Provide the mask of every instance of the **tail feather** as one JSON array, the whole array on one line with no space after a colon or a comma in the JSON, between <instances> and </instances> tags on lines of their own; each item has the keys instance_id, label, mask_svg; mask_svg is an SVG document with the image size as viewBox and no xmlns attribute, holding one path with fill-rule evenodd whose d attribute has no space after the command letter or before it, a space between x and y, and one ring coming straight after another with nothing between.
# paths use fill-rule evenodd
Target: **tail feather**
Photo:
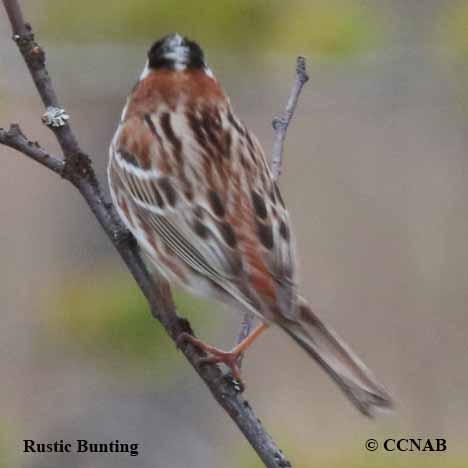
<instances>
[{"instance_id":1,"label":"tail feather","mask_svg":"<svg viewBox=\"0 0 468 468\"><path fill-rule=\"evenodd\" d=\"M377 408L391 408L393 404L392 399L381 385L377 383L372 374L362 362L333 331L320 320L312 311L302 298L298 308L298 316L296 320L284 319L278 324L310 355L314 358L338 385L354 405L364 414L371 417Z\"/></svg>"}]
</instances>

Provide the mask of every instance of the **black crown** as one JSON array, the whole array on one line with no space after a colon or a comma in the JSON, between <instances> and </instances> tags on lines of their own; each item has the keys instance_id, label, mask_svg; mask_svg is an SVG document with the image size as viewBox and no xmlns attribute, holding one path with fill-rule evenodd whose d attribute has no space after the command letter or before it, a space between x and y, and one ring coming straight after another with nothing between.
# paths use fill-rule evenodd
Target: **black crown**
<instances>
[{"instance_id":1,"label":"black crown","mask_svg":"<svg viewBox=\"0 0 468 468\"><path fill-rule=\"evenodd\" d=\"M204 59L204 54L201 48L197 43L177 34L170 34L160 39L154 43L148 52L149 67L153 69L164 68L174 69L178 64L186 68L200 69L206 67ZM177 50L181 54L179 61L174 56Z\"/></svg>"}]
</instances>

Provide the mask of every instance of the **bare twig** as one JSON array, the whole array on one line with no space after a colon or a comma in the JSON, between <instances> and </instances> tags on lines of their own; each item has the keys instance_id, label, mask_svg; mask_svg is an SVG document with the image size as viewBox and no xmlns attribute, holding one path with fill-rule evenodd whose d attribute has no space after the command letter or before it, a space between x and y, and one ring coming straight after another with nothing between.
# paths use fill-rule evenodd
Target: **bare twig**
<instances>
[{"instance_id":1,"label":"bare twig","mask_svg":"<svg viewBox=\"0 0 468 468\"><path fill-rule=\"evenodd\" d=\"M48 113L46 121L58 123L50 127L55 134L63 152L64 159L50 155L37 144L29 141L21 131L18 125L12 125L9 130L0 129L0 144L6 145L17 150L48 168L70 182L78 189L130 271L147 300L152 314L163 326L174 342L181 332L192 332L188 321L177 316L168 284L160 278L156 280L150 276L139 254L138 247L119 219L112 205L106 202L96 177L89 157L82 150L66 118L55 120L56 115L64 117L65 113L61 107L45 65L45 54L42 48L36 43L30 26L24 22L22 13L17 0L3 0L13 31L13 37L21 52ZM288 467L290 464L264 429L247 401L238 391L237 387L225 378L217 366L197 366L201 354L199 350L188 344L181 351L205 383L218 403L230 416L266 466L271 468Z\"/></svg>"},{"instance_id":2,"label":"bare twig","mask_svg":"<svg viewBox=\"0 0 468 468\"><path fill-rule=\"evenodd\" d=\"M250 311L246 311L243 317L238 335L236 341L237 344L241 343L244 339L248 337L252 329L252 325L255 318L254 314ZM237 358L237 363L240 369L241 368L244 355L242 352Z\"/></svg>"},{"instance_id":3,"label":"bare twig","mask_svg":"<svg viewBox=\"0 0 468 468\"><path fill-rule=\"evenodd\" d=\"M272 152L271 168L274 179L278 179L281 174L284 143L289 124L294 114L302 88L309 78L306 69L305 57L298 57L296 63L296 71L295 80L291 91L288 100L284 113L279 116L274 118L272 123L275 135L275 139Z\"/></svg>"},{"instance_id":4,"label":"bare twig","mask_svg":"<svg viewBox=\"0 0 468 468\"><path fill-rule=\"evenodd\" d=\"M294 114L300 94L304 85L309 79L306 69L306 62L304 57L298 56L296 63L296 70L295 79L288 100L286 107L283 113L273 119L272 124L275 136L271 160L271 169L274 179L278 180L281 174L283 157L284 143L289 124ZM254 317L253 313L246 312L243 318L237 340L238 344L250 334ZM239 368L241 366L243 355L240 355L238 359Z\"/></svg>"},{"instance_id":5,"label":"bare twig","mask_svg":"<svg viewBox=\"0 0 468 468\"><path fill-rule=\"evenodd\" d=\"M26 138L17 124L12 124L8 131L0 128L0 143L15 149L23 153L54 172L61 175L66 164L58 157L49 155L45 150L43 150L37 142L32 142Z\"/></svg>"}]
</instances>

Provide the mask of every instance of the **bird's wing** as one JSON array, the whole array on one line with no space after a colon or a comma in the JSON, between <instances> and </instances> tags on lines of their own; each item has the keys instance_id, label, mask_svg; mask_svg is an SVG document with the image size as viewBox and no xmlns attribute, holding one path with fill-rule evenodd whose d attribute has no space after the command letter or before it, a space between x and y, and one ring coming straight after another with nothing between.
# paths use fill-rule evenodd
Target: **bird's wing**
<instances>
[{"instance_id":1,"label":"bird's wing","mask_svg":"<svg viewBox=\"0 0 468 468\"><path fill-rule=\"evenodd\" d=\"M135 220L120 210L129 229L148 231L184 266L208 279L240 301L258 307L258 301L291 303L294 287L294 257L288 216L277 186L273 181L261 149L256 140L234 116L228 104L223 112L217 107L202 107L184 112L172 112L163 109L149 114L133 116L121 124L111 146L112 155L109 170L111 186L120 187L132 209Z\"/></svg>"}]
</instances>

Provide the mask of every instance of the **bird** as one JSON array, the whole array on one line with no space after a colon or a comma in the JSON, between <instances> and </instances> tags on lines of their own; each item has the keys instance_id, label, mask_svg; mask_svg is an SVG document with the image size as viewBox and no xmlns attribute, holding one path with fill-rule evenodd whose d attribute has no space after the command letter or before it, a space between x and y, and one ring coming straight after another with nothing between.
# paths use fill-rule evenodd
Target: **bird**
<instances>
[{"instance_id":1,"label":"bird","mask_svg":"<svg viewBox=\"0 0 468 468\"><path fill-rule=\"evenodd\" d=\"M208 353L203 362L226 364L237 382L242 382L237 358L271 325L277 325L316 361L363 414L373 416L375 409L392 408L392 399L367 368L334 331L315 314L306 299L298 293L298 283L296 243L287 208L258 139L235 114L229 99L207 64L204 53L198 43L175 33L155 41L148 51L146 63L124 106L118 126L110 144L107 174L112 201L120 218L135 238L148 263L172 284L180 284L194 294L225 303L243 313L249 312L258 319L259 325L240 343L228 352L207 344L187 333L183 333L176 339L180 346L189 343Z\"/></svg>"}]
</instances>

